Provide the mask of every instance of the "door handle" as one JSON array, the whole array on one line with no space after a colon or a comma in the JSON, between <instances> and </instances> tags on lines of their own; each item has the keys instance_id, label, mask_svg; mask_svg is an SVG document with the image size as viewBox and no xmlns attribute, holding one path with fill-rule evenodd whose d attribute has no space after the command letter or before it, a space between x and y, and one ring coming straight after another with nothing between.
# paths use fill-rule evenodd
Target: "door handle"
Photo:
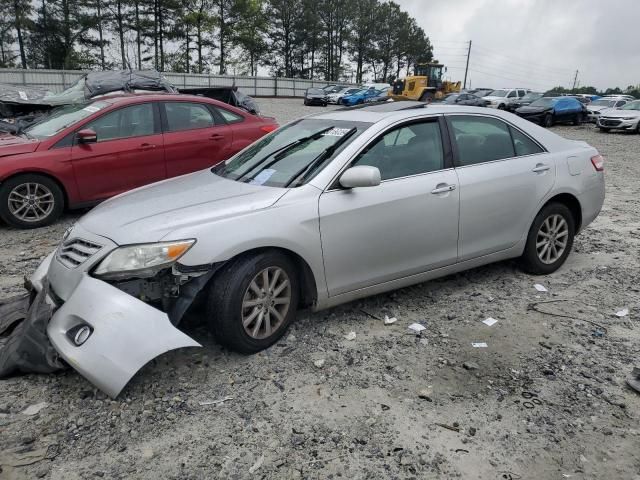
<instances>
[{"instance_id":1,"label":"door handle","mask_svg":"<svg viewBox=\"0 0 640 480\"><path fill-rule=\"evenodd\" d=\"M437 194L444 193L452 191L456 189L456 185L452 184L440 184L436 186L437 187L430 192L433 194Z\"/></svg>"},{"instance_id":2,"label":"door handle","mask_svg":"<svg viewBox=\"0 0 640 480\"><path fill-rule=\"evenodd\" d=\"M543 164L537 164L532 170L532 172L537 173L542 173L542 172L550 170L550 166Z\"/></svg>"},{"instance_id":3,"label":"door handle","mask_svg":"<svg viewBox=\"0 0 640 480\"><path fill-rule=\"evenodd\" d=\"M215 134L210 135L210 140L219 140L224 138L224 135L213 133Z\"/></svg>"},{"instance_id":4,"label":"door handle","mask_svg":"<svg viewBox=\"0 0 640 480\"><path fill-rule=\"evenodd\" d=\"M140 145L140 149L143 150L150 150L156 148L156 145L154 144L144 143Z\"/></svg>"}]
</instances>

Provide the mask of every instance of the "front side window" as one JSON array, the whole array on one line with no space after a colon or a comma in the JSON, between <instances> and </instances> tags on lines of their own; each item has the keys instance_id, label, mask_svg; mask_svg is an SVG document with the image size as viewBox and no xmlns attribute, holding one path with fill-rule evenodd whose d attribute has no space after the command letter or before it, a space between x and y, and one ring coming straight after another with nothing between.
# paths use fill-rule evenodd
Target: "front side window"
<instances>
[{"instance_id":1,"label":"front side window","mask_svg":"<svg viewBox=\"0 0 640 480\"><path fill-rule=\"evenodd\" d=\"M172 132L198 129L212 127L215 123L212 115L208 108L202 104L190 102L166 102L164 105L166 114L168 131Z\"/></svg>"},{"instance_id":2,"label":"front side window","mask_svg":"<svg viewBox=\"0 0 640 480\"><path fill-rule=\"evenodd\" d=\"M380 171L382 180L386 180L420 174L443 169L444 165L444 157L439 125L437 121L428 121L413 124L398 128L386 134L362 152L354 161L353 165L365 165L377 167Z\"/></svg>"},{"instance_id":3,"label":"front side window","mask_svg":"<svg viewBox=\"0 0 640 480\"><path fill-rule=\"evenodd\" d=\"M110 112L88 124L85 128L96 131L98 142L102 142L117 139L149 135L153 135L155 131L153 108L153 103L144 103L123 108Z\"/></svg>"},{"instance_id":4,"label":"front side window","mask_svg":"<svg viewBox=\"0 0 640 480\"><path fill-rule=\"evenodd\" d=\"M449 116L449 120L456 144L458 153L458 159L460 166L465 166L502 159L514 157L515 151L508 125L498 119L478 116Z\"/></svg>"},{"instance_id":5,"label":"front side window","mask_svg":"<svg viewBox=\"0 0 640 480\"><path fill-rule=\"evenodd\" d=\"M516 91L511 91L508 95L507 97L509 98L513 98L517 97L517 95Z\"/></svg>"}]
</instances>

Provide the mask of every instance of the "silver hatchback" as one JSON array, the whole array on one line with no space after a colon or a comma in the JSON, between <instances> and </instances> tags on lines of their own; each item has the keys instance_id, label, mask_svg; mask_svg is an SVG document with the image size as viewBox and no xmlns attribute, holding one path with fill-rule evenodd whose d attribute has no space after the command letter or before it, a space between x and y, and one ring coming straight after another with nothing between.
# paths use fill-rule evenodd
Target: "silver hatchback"
<instances>
[{"instance_id":1,"label":"silver hatchback","mask_svg":"<svg viewBox=\"0 0 640 480\"><path fill-rule=\"evenodd\" d=\"M75 369L111 396L116 396L140 367L157 355L175 348L199 345L177 328L185 312L200 297L206 305L206 320L219 341L238 352L251 353L264 349L281 337L300 308L321 309L497 261L519 257L525 271L545 275L561 267L571 250L575 234L595 219L603 203L605 191L602 156L585 142L571 141L509 113L479 108L400 102L361 108L337 110L297 120L268 135L217 167L140 188L106 201L79 220L35 274L31 284L54 309L46 331L56 351Z\"/></svg>"}]
</instances>

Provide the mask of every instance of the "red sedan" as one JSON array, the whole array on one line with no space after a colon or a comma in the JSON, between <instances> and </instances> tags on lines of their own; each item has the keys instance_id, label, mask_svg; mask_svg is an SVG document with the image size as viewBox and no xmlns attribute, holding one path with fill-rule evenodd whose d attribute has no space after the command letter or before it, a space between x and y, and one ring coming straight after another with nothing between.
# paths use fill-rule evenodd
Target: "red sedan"
<instances>
[{"instance_id":1,"label":"red sedan","mask_svg":"<svg viewBox=\"0 0 640 480\"><path fill-rule=\"evenodd\" d=\"M227 159L259 138L279 127L273 118L256 116L218 101L189 95L155 94L105 97L90 103L62 107L43 120L29 127L18 135L0 136L0 217L9 224L21 228L34 228L53 223L64 210L89 206L125 191L154 182L207 168Z\"/></svg>"}]
</instances>

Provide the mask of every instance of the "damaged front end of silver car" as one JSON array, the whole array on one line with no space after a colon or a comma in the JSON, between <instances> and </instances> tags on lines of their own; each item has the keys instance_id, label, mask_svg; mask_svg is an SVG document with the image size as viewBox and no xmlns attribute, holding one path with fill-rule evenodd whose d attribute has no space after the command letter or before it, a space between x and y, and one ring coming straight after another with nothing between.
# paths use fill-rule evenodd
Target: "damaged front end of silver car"
<instances>
[{"instance_id":1,"label":"damaged front end of silver car","mask_svg":"<svg viewBox=\"0 0 640 480\"><path fill-rule=\"evenodd\" d=\"M109 396L115 398L140 368L159 355L174 349L202 346L176 327L198 295L215 273L216 265L198 268L182 266L175 261L160 263L152 268L115 270L113 265L137 266L135 257L145 246L122 247L105 238L89 233L77 225L71 234L42 263L26 284L29 293L0 303L0 378L20 372L50 373L69 365ZM170 248L178 259L184 242L166 242L152 245L142 257L151 264L158 255L166 255Z\"/></svg>"}]
</instances>

